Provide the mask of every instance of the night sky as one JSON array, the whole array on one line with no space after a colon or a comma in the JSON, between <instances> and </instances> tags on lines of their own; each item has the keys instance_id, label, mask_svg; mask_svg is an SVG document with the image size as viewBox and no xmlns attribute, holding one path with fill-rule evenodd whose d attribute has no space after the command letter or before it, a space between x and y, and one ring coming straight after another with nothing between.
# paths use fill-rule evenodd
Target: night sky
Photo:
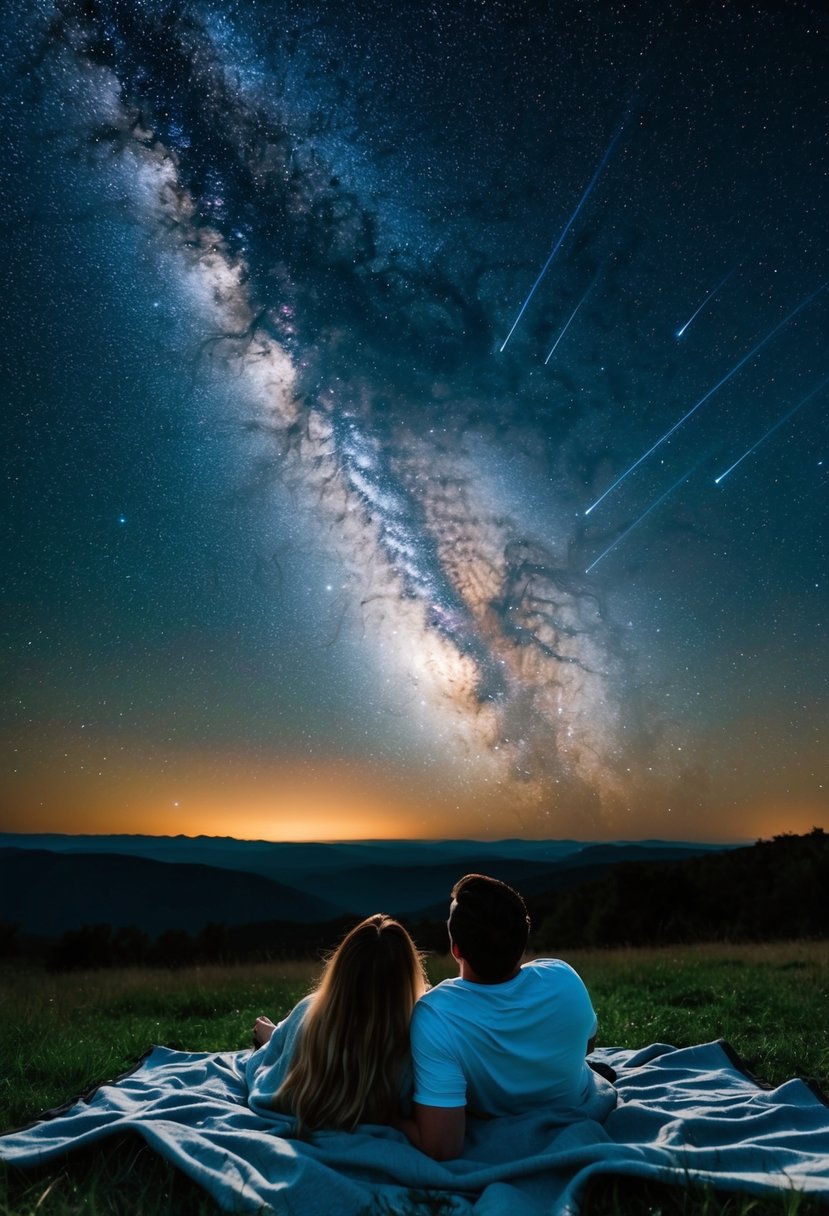
<instances>
[{"instance_id":1,"label":"night sky","mask_svg":"<svg viewBox=\"0 0 829 1216\"><path fill-rule=\"evenodd\" d=\"M5 6L2 76L2 421L4 460L4 771L0 828L10 831L205 833L281 839L417 836L741 839L828 824L827 492L829 488L828 19L821 4L468 0L457 3L95 0L18 0Z\"/></svg>"}]
</instances>

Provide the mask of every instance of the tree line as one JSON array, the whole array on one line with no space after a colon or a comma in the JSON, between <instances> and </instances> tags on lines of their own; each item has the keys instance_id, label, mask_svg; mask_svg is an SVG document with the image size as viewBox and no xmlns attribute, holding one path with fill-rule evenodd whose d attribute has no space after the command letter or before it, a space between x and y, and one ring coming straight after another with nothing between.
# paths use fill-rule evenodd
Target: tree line
<instances>
[{"instance_id":1,"label":"tree line","mask_svg":"<svg viewBox=\"0 0 829 1216\"><path fill-rule=\"evenodd\" d=\"M54 941L24 939L15 925L0 924L0 959L12 960L25 957L42 962L50 969L59 971L137 966L170 968L193 965L276 961L288 959L322 959L353 926L355 917L344 917L324 923L265 922L242 926L229 926L223 923L208 923L197 934L173 927L154 938L134 925L114 926L108 923L97 923L66 931ZM408 926L420 948L428 952L443 953L449 949L446 928L442 922L419 921Z\"/></svg>"},{"instance_id":2,"label":"tree line","mask_svg":"<svg viewBox=\"0 0 829 1216\"><path fill-rule=\"evenodd\" d=\"M538 924L532 943L538 952L553 953L563 947L603 948L711 941L750 942L829 937L829 836L819 827L804 835L783 834L747 847L676 862L627 862L613 868L605 877L530 901L534 924Z\"/></svg>"}]
</instances>

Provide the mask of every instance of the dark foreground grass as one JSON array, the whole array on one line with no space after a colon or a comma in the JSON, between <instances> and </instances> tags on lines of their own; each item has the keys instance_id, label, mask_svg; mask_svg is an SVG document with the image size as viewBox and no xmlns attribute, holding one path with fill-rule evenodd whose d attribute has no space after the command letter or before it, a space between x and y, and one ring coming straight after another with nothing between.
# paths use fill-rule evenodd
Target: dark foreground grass
<instances>
[{"instance_id":1,"label":"dark foreground grass","mask_svg":"<svg viewBox=\"0 0 829 1216\"><path fill-rule=\"evenodd\" d=\"M0 1120L3 1129L19 1126L93 1083L126 1071L152 1042L187 1050L230 1050L248 1046L254 1018L265 1011L278 1021L308 989L315 971L309 963L238 967L210 967L168 971L131 970L58 975L17 968L0 973ZM756 1074L777 1085L795 1074L814 1078L829 1091L829 943L795 943L769 946L713 946L567 954L588 983L600 1019L600 1044L637 1048L657 1040L681 1046L727 1038ZM62 1166L24 1172L0 1168L0 1216L200 1216L217 1210L206 1194L151 1151L136 1136L71 1156ZM612 1180L594 1182L586 1197L585 1216L621 1213L647 1216L716 1216L826 1216L827 1208L796 1194L774 1201ZM440 1216L440 1198L413 1195L407 1216ZM434 981L450 971L445 960L429 964Z\"/></svg>"},{"instance_id":2,"label":"dark foreground grass","mask_svg":"<svg viewBox=\"0 0 829 1216\"><path fill-rule=\"evenodd\" d=\"M775 1085L795 1076L814 1079L829 1093L829 941L732 946L719 944L679 948L601 952L567 955L589 986L600 1019L599 1044L636 1048L658 1041L680 1046L726 1038L755 1074Z\"/></svg>"},{"instance_id":3,"label":"dark foreground grass","mask_svg":"<svg viewBox=\"0 0 829 1216\"><path fill-rule=\"evenodd\" d=\"M159 1044L190 1051L228 1050L250 1046L254 1019L263 1012L278 1020L307 992L316 971L312 964L296 963L277 966L187 968L179 970L133 969L58 974L35 970L6 969L0 976L0 1121L4 1128L25 1124L40 1112L87 1088L91 1083L111 1078L131 1067L150 1045Z\"/></svg>"}]
</instances>

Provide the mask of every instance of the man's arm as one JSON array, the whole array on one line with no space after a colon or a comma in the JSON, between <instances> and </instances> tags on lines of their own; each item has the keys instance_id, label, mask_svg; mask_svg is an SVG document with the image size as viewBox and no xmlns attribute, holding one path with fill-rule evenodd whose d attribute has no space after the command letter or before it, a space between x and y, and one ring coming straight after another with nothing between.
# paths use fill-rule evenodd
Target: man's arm
<instances>
[{"instance_id":1,"label":"man's arm","mask_svg":"<svg viewBox=\"0 0 829 1216\"><path fill-rule=\"evenodd\" d=\"M460 1156L463 1147L465 1135L466 1112L465 1107L453 1107L447 1108L423 1105L417 1102L413 1104L413 1118L402 1120L398 1125L414 1146L427 1155L439 1161L449 1160Z\"/></svg>"}]
</instances>

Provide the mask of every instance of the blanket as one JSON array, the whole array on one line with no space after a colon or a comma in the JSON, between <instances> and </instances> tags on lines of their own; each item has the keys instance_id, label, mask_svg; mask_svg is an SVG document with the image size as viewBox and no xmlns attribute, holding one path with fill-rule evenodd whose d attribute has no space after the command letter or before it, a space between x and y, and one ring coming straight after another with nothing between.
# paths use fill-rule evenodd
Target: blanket
<instances>
[{"instance_id":1,"label":"blanket","mask_svg":"<svg viewBox=\"0 0 829 1216\"><path fill-rule=\"evenodd\" d=\"M798 1190L829 1200L829 1110L820 1093L797 1079L770 1091L745 1072L727 1044L716 1042L682 1049L658 1043L642 1050L606 1049L594 1054L617 1070L616 1090L600 1078L589 1107L576 1118L554 1111L538 1111L486 1121L470 1119L463 1156L441 1164L420 1154L393 1128L363 1124L353 1133L327 1131L297 1140L290 1117L255 1113L249 1106L244 1067L250 1053L187 1053L156 1046L132 1073L100 1088L53 1117L0 1137L0 1158L17 1166L37 1166L117 1133L133 1131L211 1193L222 1210L237 1213L277 1213L281 1216L381 1216L435 1212L451 1216L575 1216L587 1180L601 1173L763 1194Z\"/></svg>"}]
</instances>

